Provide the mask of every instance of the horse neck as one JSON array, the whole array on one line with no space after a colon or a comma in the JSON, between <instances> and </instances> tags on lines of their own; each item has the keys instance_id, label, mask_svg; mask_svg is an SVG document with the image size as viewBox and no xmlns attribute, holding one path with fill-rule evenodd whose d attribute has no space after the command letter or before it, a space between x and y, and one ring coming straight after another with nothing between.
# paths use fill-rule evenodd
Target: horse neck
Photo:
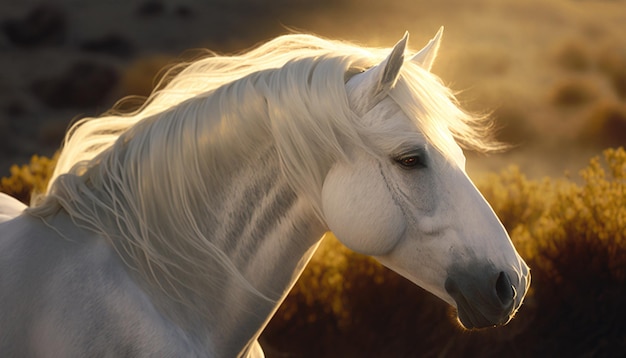
<instances>
[{"instance_id":1,"label":"horse neck","mask_svg":"<svg viewBox=\"0 0 626 358\"><path fill-rule=\"evenodd\" d=\"M253 118L265 102L256 97L256 102L240 100L247 106L233 106L239 110L224 124L212 109L217 102L197 98L168 112L139 124L89 165L82 176L62 176L55 181L53 198L48 207L58 201L76 221L108 239L131 268L130 272L163 315L179 326L202 345L209 346L221 356L234 356L258 334L296 280L326 229L308 196L298 195L282 170L278 150L265 122L245 119Z\"/></svg>"},{"instance_id":2,"label":"horse neck","mask_svg":"<svg viewBox=\"0 0 626 358\"><path fill-rule=\"evenodd\" d=\"M203 281L205 294L195 298L196 304L208 310L207 316L199 318L195 311L157 294L157 305L162 307L162 312L177 312L178 317L170 317L189 332L194 332L198 341L205 338L219 356L236 356L250 340L256 339L297 279L314 252L325 228L317 219L307 200L297 195L281 173L277 151L271 144L253 154L259 159L250 161L258 165L243 167L232 173L224 173L230 180L223 180L221 186L214 188L213 216L207 219L212 230L207 235L218 249L227 256L246 281L265 297L255 294L235 280L230 280L226 277L199 277ZM212 258L207 258L206 262L213 262ZM180 282L184 287L188 283Z\"/></svg>"}]
</instances>

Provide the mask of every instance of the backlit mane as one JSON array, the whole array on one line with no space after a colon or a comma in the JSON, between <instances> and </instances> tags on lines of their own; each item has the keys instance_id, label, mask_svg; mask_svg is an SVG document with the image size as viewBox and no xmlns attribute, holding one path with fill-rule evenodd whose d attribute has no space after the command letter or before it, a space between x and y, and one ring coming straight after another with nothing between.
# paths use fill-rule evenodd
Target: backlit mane
<instances>
[{"instance_id":1,"label":"backlit mane","mask_svg":"<svg viewBox=\"0 0 626 358\"><path fill-rule=\"evenodd\" d=\"M254 291L224 254L211 244L209 222L216 209L211 205L218 190L237 166L261 159L255 154L272 147L280 160L282 173L293 190L307 199L313 210L322 218L319 199L325 175L334 162L345 158L342 142L361 143L368 137L369 129L362 126L357 115L350 108L345 83L350 74L378 63L386 57L388 49L366 48L342 42L324 40L310 35L285 35L239 56L211 56L189 64L162 89L152 94L143 108L129 115L110 115L80 120L69 132L47 192L34 200L30 213L42 217L54 213L61 205L78 224L106 237L118 248L129 265L180 300L216 288L207 286L206 278L227 275L240 278L241 284ZM494 148L485 138L482 118L475 118L459 109L450 92L437 78L417 65L407 62L390 96L435 146L445 154L453 157L454 140L471 149L486 150ZM167 217L163 216L161 208L169 208ZM219 265L207 265L207 259L215 261Z\"/></svg>"}]
</instances>

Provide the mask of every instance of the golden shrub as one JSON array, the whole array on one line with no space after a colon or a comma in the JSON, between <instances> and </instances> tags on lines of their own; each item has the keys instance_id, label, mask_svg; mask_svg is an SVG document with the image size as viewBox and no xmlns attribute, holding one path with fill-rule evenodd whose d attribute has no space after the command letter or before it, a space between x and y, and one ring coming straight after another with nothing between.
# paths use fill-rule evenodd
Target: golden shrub
<instances>
[{"instance_id":1,"label":"golden shrub","mask_svg":"<svg viewBox=\"0 0 626 358\"><path fill-rule=\"evenodd\" d=\"M301 357L348 355L357 356L436 356L445 351L447 356L471 356L492 357L512 355L519 356L618 356L626 354L626 309L623 304L626 287L626 152L622 148L606 150L602 158L594 158L578 179L557 179L529 180L516 167L490 175L477 184L510 232L516 246L531 268L533 277L531 289L517 317L504 328L467 333L460 331L451 319L445 319L448 309L442 302L368 258L352 253L335 241L326 239L299 281L264 333L262 342L269 347ZM309 344L311 337L315 337L315 348Z\"/></svg>"},{"instance_id":2,"label":"golden shrub","mask_svg":"<svg viewBox=\"0 0 626 358\"><path fill-rule=\"evenodd\" d=\"M0 191L8 194L28 205L32 194L36 193L40 193L44 191L55 165L58 153L51 158L43 156L34 155L31 159L30 163L22 166L14 165L10 167L10 176L1 178L0 181Z\"/></svg>"},{"instance_id":3,"label":"golden shrub","mask_svg":"<svg viewBox=\"0 0 626 358\"><path fill-rule=\"evenodd\" d=\"M556 180L547 178L540 182L528 180L514 167L498 175L491 175L486 183L479 184L483 192L505 224L512 231L513 240L527 250L525 253L531 260L538 251L546 255L562 243L568 247L572 247L573 239L584 241L585 245L606 246L606 251L626 250L626 151L622 148L604 150L603 160L598 157L593 158L588 167L581 171L582 185L567 179Z\"/></svg>"},{"instance_id":4,"label":"golden shrub","mask_svg":"<svg viewBox=\"0 0 626 358\"><path fill-rule=\"evenodd\" d=\"M525 303L514 320L502 329L463 333L450 318L450 309L446 304L367 257L353 253L339 243L330 235L324 239L302 276L261 337L263 345L270 351L286 352L298 356L436 356L444 352L449 356L626 356L626 307L622 304L626 293L626 150L620 148L605 150L602 157L594 158L577 179L559 179L529 180L516 167L490 175L477 184L509 231L516 246L532 270L533 282ZM31 190L43 190L55 159L34 156L29 165L11 167L11 176L0 181L0 189L27 203Z\"/></svg>"}]
</instances>

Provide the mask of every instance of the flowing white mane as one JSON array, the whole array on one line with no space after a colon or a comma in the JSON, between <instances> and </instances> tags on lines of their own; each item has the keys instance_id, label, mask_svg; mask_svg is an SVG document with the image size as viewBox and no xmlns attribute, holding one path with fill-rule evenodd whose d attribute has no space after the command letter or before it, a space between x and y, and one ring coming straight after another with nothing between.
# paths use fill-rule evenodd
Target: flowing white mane
<instances>
[{"instance_id":1,"label":"flowing white mane","mask_svg":"<svg viewBox=\"0 0 626 358\"><path fill-rule=\"evenodd\" d=\"M314 211L321 215L319 199L324 177L332 163L345 157L342 142L364 143L372 129L364 127L350 106L345 84L350 75L379 63L388 53L388 49L366 48L307 35L285 35L244 54L236 56L211 56L189 64L164 87L152 95L141 109L129 115L108 115L80 120L69 132L47 192L35 199L30 214L43 217L53 213L61 206L81 225L106 237L120 250L128 263L146 277L164 277L156 283L181 299L188 296L181 291L200 291L204 278L227 274L245 281L223 253L212 245L207 224L219 209L211 205L220 188L236 168L259 159L255 154L260 148L273 147L280 159L282 172L295 192L308 198ZM433 144L445 154L452 155L455 140L467 147L480 150L491 149L491 144L485 138L482 119L469 116L458 108L450 91L434 76L417 65L407 62L390 96ZM207 256L220 265L207 265Z\"/></svg>"}]
</instances>

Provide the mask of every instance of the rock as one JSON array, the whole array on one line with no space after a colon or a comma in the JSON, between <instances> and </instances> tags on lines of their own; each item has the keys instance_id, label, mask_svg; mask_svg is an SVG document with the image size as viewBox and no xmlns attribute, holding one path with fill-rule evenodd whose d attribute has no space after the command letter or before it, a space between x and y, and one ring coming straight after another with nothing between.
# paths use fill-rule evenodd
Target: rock
<instances>
[{"instance_id":1,"label":"rock","mask_svg":"<svg viewBox=\"0 0 626 358\"><path fill-rule=\"evenodd\" d=\"M102 103L110 92L118 82L118 74L114 67L86 61L78 61L67 72L60 76L55 78L49 78L36 80L31 83L30 88L35 97L48 106L55 109L68 108L84 108L96 106Z\"/></svg>"},{"instance_id":2,"label":"rock","mask_svg":"<svg viewBox=\"0 0 626 358\"><path fill-rule=\"evenodd\" d=\"M80 49L89 52L101 53L123 58L128 58L132 56L134 52L134 47L129 40L118 34L109 34L97 39L92 40L88 40L80 44Z\"/></svg>"},{"instance_id":3,"label":"rock","mask_svg":"<svg viewBox=\"0 0 626 358\"><path fill-rule=\"evenodd\" d=\"M66 16L62 9L51 4L43 4L38 6L28 13L24 19L10 19L3 22L1 28L13 45L24 47L42 45L61 45L65 40L67 28L67 21Z\"/></svg>"}]
</instances>

